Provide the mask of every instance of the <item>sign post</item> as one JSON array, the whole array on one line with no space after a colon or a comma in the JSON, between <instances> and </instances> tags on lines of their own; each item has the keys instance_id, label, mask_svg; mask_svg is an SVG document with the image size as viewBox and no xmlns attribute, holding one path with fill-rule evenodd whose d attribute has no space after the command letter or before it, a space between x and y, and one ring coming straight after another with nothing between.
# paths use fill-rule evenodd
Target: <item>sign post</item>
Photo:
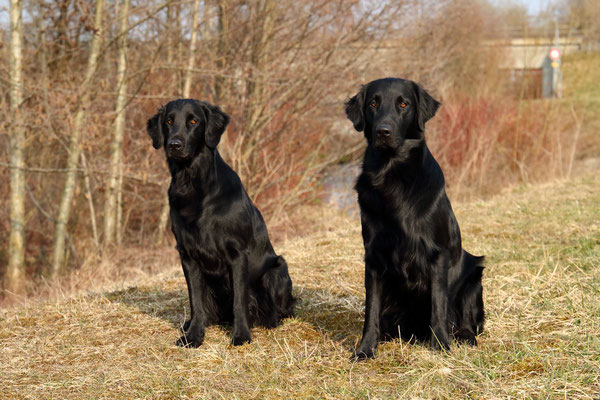
<instances>
[{"instance_id":1,"label":"sign post","mask_svg":"<svg viewBox=\"0 0 600 400\"><path fill-rule=\"evenodd\" d=\"M552 81L552 92L554 97L561 97L561 53L559 49L554 47L549 50L548 57L551 61L552 73L553 78Z\"/></svg>"}]
</instances>

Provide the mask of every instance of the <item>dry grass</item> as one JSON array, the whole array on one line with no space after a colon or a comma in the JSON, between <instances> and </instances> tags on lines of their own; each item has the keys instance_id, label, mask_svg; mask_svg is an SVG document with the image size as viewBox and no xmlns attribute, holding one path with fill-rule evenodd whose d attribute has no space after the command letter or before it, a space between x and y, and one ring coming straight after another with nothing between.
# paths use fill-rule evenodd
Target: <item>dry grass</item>
<instances>
[{"instance_id":1,"label":"dry grass","mask_svg":"<svg viewBox=\"0 0 600 400\"><path fill-rule=\"evenodd\" d=\"M475 254L486 254L488 267L483 280L488 322L478 348L453 347L449 353L435 353L422 346L395 341L381 345L376 359L361 363L349 363L350 351L360 337L363 310L362 249L358 219L323 210L313 210L316 234L288 240L278 247L288 260L297 293L302 300L296 316L275 330L253 329L254 342L236 349L229 345L229 334L225 328L211 326L201 349L183 349L173 346L188 304L183 275L175 270L130 288L51 302L32 302L24 306L0 312L0 398L86 398L109 399L153 398L481 398L548 398L591 399L600 397L600 220L600 179L597 175L575 180L513 189L484 202L455 204L456 212L463 231L464 246Z\"/></svg>"}]
</instances>

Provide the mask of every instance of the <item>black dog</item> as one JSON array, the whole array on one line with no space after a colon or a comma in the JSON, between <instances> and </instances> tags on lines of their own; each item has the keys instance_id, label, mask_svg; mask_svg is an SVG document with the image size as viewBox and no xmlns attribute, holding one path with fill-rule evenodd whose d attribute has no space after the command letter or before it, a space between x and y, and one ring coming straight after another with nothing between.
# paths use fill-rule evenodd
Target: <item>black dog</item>
<instances>
[{"instance_id":1,"label":"black dog","mask_svg":"<svg viewBox=\"0 0 600 400\"><path fill-rule=\"evenodd\" d=\"M224 162L216 148L230 118L217 107L197 100L179 99L164 106L147 122L147 130L156 149L164 146L168 165L172 178L169 190L170 217L188 288L192 318L184 324L184 335L178 340L177 345L197 347L202 344L206 326L213 324L232 324L232 344L239 345L251 341L250 327L255 324L271 327L278 325L281 319L292 315L295 301L292 295L292 284L285 260L273 250L263 218L248 196L237 174Z\"/></svg>"},{"instance_id":2,"label":"black dog","mask_svg":"<svg viewBox=\"0 0 600 400\"><path fill-rule=\"evenodd\" d=\"M482 331L484 320L481 279L483 270L483 257L476 257L462 250L460 231L445 190L444 178L440 167L428 149L424 136L425 123L434 116L440 104L415 82L401 79L387 78L370 82L345 104L345 112L357 131L363 131L368 144L364 157L363 168L355 187L361 212L362 232L365 250L365 272L366 306L363 336L355 355L359 359L372 357L380 340L400 336L405 339L429 340L434 349L449 348L451 337L476 346L476 335Z\"/></svg>"}]
</instances>

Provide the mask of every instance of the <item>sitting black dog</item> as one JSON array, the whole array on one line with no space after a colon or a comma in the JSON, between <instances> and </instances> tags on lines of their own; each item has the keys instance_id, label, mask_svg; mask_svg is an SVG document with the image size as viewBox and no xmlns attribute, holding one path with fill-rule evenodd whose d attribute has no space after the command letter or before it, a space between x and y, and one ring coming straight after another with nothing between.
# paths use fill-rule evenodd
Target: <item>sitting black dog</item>
<instances>
[{"instance_id":1,"label":"sitting black dog","mask_svg":"<svg viewBox=\"0 0 600 400\"><path fill-rule=\"evenodd\" d=\"M164 146L168 165L172 178L168 194L170 206L171 227L176 239L189 293L191 317L184 325L184 335L178 340L177 345L196 347L202 344L206 326L213 324L232 324L232 344L239 345L251 341L250 327L255 324L271 327L278 325L281 319L292 315L295 303L292 293L292 284L285 259L275 253L269 239L267 229L261 214L251 201L238 176L223 160L216 148L230 118L218 107L197 100L180 99L170 102L148 121L147 130L156 149Z\"/></svg>"},{"instance_id":2,"label":"sitting black dog","mask_svg":"<svg viewBox=\"0 0 600 400\"><path fill-rule=\"evenodd\" d=\"M360 91L346 102L344 110L358 132L363 131L367 142L362 171L355 186L361 211L362 232L365 250L365 272L366 306L363 336L355 355L359 359L372 357L380 340L400 336L404 339L430 340L431 347L448 349L451 338L476 346L476 335L482 331L484 320L481 279L483 270L483 257L475 257L462 249L460 231L445 190L445 183L442 171L426 145L424 134L425 123L434 116L440 104L417 83L403 79L387 78L371 82L361 87Z\"/></svg>"}]
</instances>

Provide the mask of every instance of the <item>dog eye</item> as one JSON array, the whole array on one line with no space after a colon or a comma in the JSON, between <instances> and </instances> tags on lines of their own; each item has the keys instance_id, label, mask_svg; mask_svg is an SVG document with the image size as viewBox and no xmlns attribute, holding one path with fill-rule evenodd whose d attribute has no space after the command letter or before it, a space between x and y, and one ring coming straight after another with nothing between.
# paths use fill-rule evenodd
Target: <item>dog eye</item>
<instances>
[{"instance_id":1,"label":"dog eye","mask_svg":"<svg viewBox=\"0 0 600 400\"><path fill-rule=\"evenodd\" d=\"M169 119L166 121L168 125L172 125L173 121L170 119Z\"/></svg>"},{"instance_id":2,"label":"dog eye","mask_svg":"<svg viewBox=\"0 0 600 400\"><path fill-rule=\"evenodd\" d=\"M198 122L194 119L192 119L188 122L192 125L194 125Z\"/></svg>"},{"instance_id":3,"label":"dog eye","mask_svg":"<svg viewBox=\"0 0 600 400\"><path fill-rule=\"evenodd\" d=\"M398 105L402 108L404 108L408 106L409 105L405 102L402 102Z\"/></svg>"},{"instance_id":4,"label":"dog eye","mask_svg":"<svg viewBox=\"0 0 600 400\"><path fill-rule=\"evenodd\" d=\"M374 108L378 105L377 104L375 100L372 100L369 105L370 105L370 107Z\"/></svg>"}]
</instances>

